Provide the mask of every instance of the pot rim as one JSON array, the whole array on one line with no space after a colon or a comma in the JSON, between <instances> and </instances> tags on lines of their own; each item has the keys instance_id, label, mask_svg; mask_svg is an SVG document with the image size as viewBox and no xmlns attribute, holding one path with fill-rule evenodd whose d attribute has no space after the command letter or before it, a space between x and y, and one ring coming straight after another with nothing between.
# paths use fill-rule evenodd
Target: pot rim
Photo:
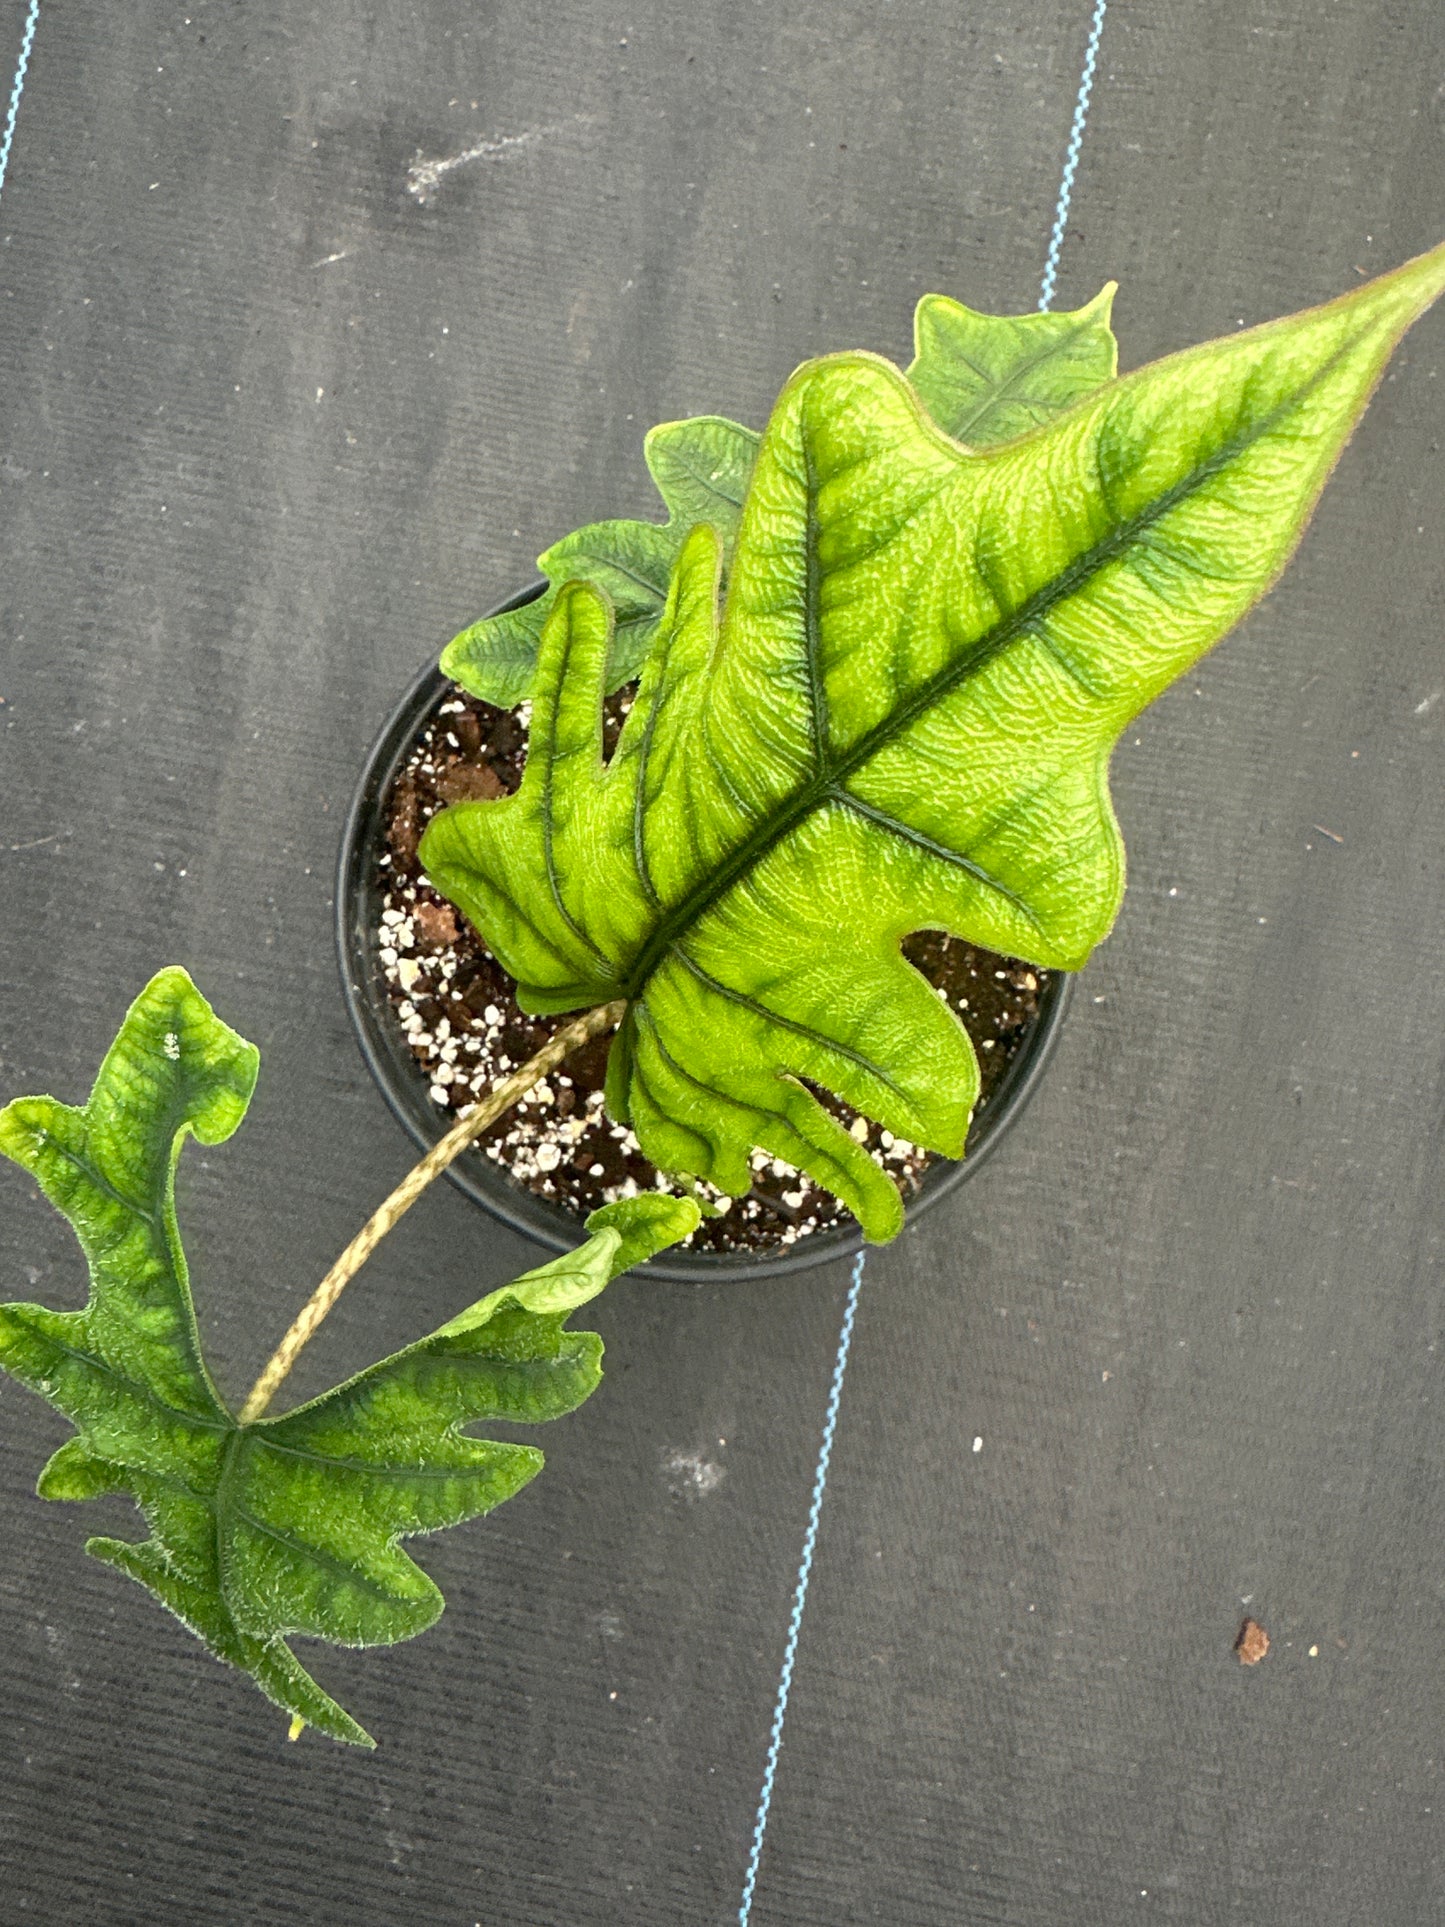
<instances>
[{"instance_id":1,"label":"pot rim","mask_svg":"<svg viewBox=\"0 0 1445 1927\"><path fill-rule=\"evenodd\" d=\"M334 900L334 930L344 1003L364 1062L393 1116L420 1150L430 1150L449 1127L447 1117L432 1102L394 1023L388 1033L374 918L364 908L376 891L370 875L370 854L382 800L414 740L417 729L450 681L433 660L422 666L392 709L367 754L340 836ZM1010 1064L975 1130L977 1144L963 1159L929 1166L918 1195L906 1203L904 1231L985 1164L1032 1096L1052 1056L1072 996L1075 973L1052 970L1039 1020ZM770 1255L672 1252L639 1268L650 1277L671 1283L771 1278L855 1255L865 1245L860 1225L818 1233ZM443 1174L459 1191L503 1223L555 1253L575 1248L586 1236L583 1222L525 1189L489 1159L482 1156L455 1161ZM523 606L545 591L540 579L488 612L497 615Z\"/></svg>"}]
</instances>

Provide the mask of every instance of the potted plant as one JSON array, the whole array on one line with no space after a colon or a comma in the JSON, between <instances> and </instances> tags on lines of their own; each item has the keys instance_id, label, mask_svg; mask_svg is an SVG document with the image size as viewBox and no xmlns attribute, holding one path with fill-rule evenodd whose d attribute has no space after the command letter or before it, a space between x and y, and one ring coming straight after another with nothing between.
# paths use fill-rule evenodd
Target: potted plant
<instances>
[{"instance_id":1,"label":"potted plant","mask_svg":"<svg viewBox=\"0 0 1445 1927\"><path fill-rule=\"evenodd\" d=\"M0 1307L0 1361L78 1428L40 1475L44 1497L134 1496L152 1531L146 1542L91 1541L304 1724L361 1743L368 1737L305 1673L285 1643L292 1634L366 1645L409 1637L437 1617L441 1597L397 1541L487 1511L535 1473L539 1454L461 1432L481 1419L540 1420L573 1408L597 1383L599 1343L565 1321L619 1271L690 1235L716 1199L747 1197L759 1153L802 1172L844 1202L871 1240L896 1236L904 1213L899 1184L872 1153L871 1125L946 1158L961 1153L981 1074L964 1026L902 953L909 934L934 929L1051 973L1076 970L1111 926L1123 889L1123 853L1106 786L1109 750L1129 719L1223 635L1278 575L1399 336L1445 287L1445 246L1331 303L1113 379L1106 298L1061 323L1106 366L1066 399L1033 389L1028 325L925 305L919 359L907 375L872 354L834 354L796 371L755 446L716 422L706 432L748 458L734 518L715 502L724 459L643 543L658 561L641 618L615 606L595 530L557 564L564 581L447 652L452 672L529 704L525 760L514 792L464 798L431 816L417 845L434 917L464 915L514 982L521 1012L567 1021L458 1119L343 1253L233 1417L203 1363L176 1221L172 1178L184 1137L219 1143L244 1115L257 1054L218 1020L182 971L163 971L134 1004L84 1108L22 1097L0 1114L0 1143L72 1221L92 1267L85 1310ZM607 1111L671 1188L618 1197L590 1217L586 1242L316 1400L271 1419L270 1400L341 1289L404 1209L491 1124L603 1037ZM968 344L948 380L976 379L1032 416L966 445L935 419L950 397L918 374L934 321ZM604 700L635 679L636 690L608 745Z\"/></svg>"},{"instance_id":2,"label":"potted plant","mask_svg":"<svg viewBox=\"0 0 1445 1927\"><path fill-rule=\"evenodd\" d=\"M395 1114L420 1145L434 1143L446 1114L465 1108L492 1078L543 1042L546 1030L517 1006L515 981L491 956L473 924L452 914L425 874L417 850L430 815L462 799L491 799L517 787L540 638L564 582L584 578L606 592L616 615L603 710L604 745L614 746L663 613L672 572L688 532L704 522L716 530L727 565L761 437L735 422L707 416L655 427L645 440L646 459L669 520L596 523L553 544L539 560L551 584L537 583L461 634L405 694L372 747L342 839L336 897L343 993L365 1058ZM1117 371L1111 284L1077 313L989 317L936 294L918 303L908 384L938 428L977 451L1019 437L1111 380ZM870 1157L901 1187L910 1216L932 1205L979 1169L1036 1087L1063 1020L1073 979L934 931L906 937L905 954L958 1014L974 1045L980 1076L965 1162L944 1157L831 1100ZM490 1129L448 1175L469 1196L518 1229L559 1250L573 1243L588 1212L658 1180L634 1133L610 1120L602 1098L608 1046L599 1039L572 1063L566 1083ZM748 1193L651 1269L665 1279L715 1276L745 1263L751 1278L797 1269L858 1249L858 1222L825 1187L789 1161L755 1152Z\"/></svg>"}]
</instances>

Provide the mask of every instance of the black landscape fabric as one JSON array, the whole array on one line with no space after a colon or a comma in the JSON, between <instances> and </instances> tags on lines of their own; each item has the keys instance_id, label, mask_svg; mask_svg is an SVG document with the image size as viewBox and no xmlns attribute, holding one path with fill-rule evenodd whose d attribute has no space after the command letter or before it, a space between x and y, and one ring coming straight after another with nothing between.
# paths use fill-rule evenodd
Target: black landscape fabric
<instances>
[{"instance_id":1,"label":"black landscape fabric","mask_svg":"<svg viewBox=\"0 0 1445 1927\"><path fill-rule=\"evenodd\" d=\"M179 961L264 1058L247 1127L182 1174L206 1347L238 1397L315 1281L410 1160L347 1030L330 939L335 842L363 755L403 686L462 625L528 578L545 543L597 515L653 513L639 442L651 422L715 411L758 425L791 367L820 349L867 346L906 360L915 298L934 289L995 312L1035 307L1093 9L1082 0L587 4L124 7L44 0L0 204L1 1096L42 1089L78 1102L129 1000L158 966ZM1445 325L1431 316L1398 353L1283 584L1234 636L1141 720L1114 761L1132 883L1116 933L1085 972L1052 1067L1024 1120L979 1178L868 1263L756 1900L753 1927L1058 1927L1129 1920L1419 1927L1441 1893L1440 1255L1445 802L1441 483ZM736 1920L848 1272L837 1265L788 1281L669 1287L624 1281L588 1313L609 1346L602 1391L546 1440L549 1473L502 1515L419 1547L450 1603L433 1633L388 1653L302 1652L383 1744L366 1758L302 1736L82 1545L83 1531L131 1532L128 1508L42 1506L32 1485L63 1423L9 1381L0 1386L0 1837L8 1922L667 1926ZM1059 265L1058 306L1076 307L1114 277L1124 365L1329 297L1441 239L1443 15L1424 0L1111 5ZM295 1375L300 1396L427 1330L526 1264L530 1248L439 1185L361 1277ZM5 1167L0 1295L78 1304L83 1284L69 1230ZM0 110L27 9L0 6ZM1272 1642L1252 1667L1233 1651L1246 1615Z\"/></svg>"}]
</instances>

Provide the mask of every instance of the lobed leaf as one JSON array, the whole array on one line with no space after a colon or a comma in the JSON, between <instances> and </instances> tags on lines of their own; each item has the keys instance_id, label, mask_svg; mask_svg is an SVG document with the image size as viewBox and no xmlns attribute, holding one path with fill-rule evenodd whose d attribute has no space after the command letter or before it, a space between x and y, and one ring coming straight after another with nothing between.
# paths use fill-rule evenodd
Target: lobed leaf
<instances>
[{"instance_id":1,"label":"lobed leaf","mask_svg":"<svg viewBox=\"0 0 1445 1927\"><path fill-rule=\"evenodd\" d=\"M470 917L516 982L524 1009L558 1012L624 997L630 1005L611 1052L607 1100L657 1165L744 1192L754 1145L805 1169L849 1203L873 1239L894 1235L902 1215L895 1187L807 1089L818 1084L913 1143L959 1156L977 1088L977 1065L963 1027L899 953L904 935L931 926L1047 967L1077 969L1111 926L1123 890L1124 854L1107 787L1111 747L1130 719L1226 632L1276 578L1398 337L1445 286L1445 247L1326 306L1184 352L1105 386L1018 440L971 452L940 431L894 366L864 353L832 356L800 368L781 393L755 463L721 609L722 540L701 523L683 541L660 631L615 754L604 765L600 716L613 638L606 596L581 582L563 587L541 639L527 767L514 797L452 807L430 823L420 850L431 879Z\"/></svg>"},{"instance_id":2,"label":"lobed leaf","mask_svg":"<svg viewBox=\"0 0 1445 1927\"><path fill-rule=\"evenodd\" d=\"M565 581L584 578L607 593L614 605L616 629L607 671L608 692L637 677L658 629L672 572L686 537L700 522L710 523L719 535L726 569L760 438L754 431L719 417L700 417L654 427L644 440L645 459L669 515L666 524L621 519L591 525L553 544L537 561L552 585L532 603L474 623L449 644L441 659L442 670L474 695L505 708L531 694L541 633ZM1110 284L1091 304L1075 313L991 318L942 296L925 296L915 312L916 355L907 376L938 426L953 438L981 448L1011 438L1068 406L1115 373L1118 351L1108 323L1115 284Z\"/></svg>"},{"instance_id":3,"label":"lobed leaf","mask_svg":"<svg viewBox=\"0 0 1445 1927\"><path fill-rule=\"evenodd\" d=\"M691 1232L699 1216L690 1200L656 1196L621 1202L594 1215L583 1247L488 1295L435 1332L286 1415L241 1427L224 1406L204 1366L174 1210L174 1169L187 1134L217 1144L240 1124L256 1077L258 1053L218 1020L183 970L160 973L133 1006L82 1110L44 1098L19 1099L0 1113L0 1149L31 1173L74 1227L91 1266L91 1295L83 1311L62 1314L30 1303L0 1306L0 1364L55 1405L78 1429L40 1474L40 1496L74 1501L124 1491L139 1504L152 1536L141 1544L95 1537L86 1550L141 1582L221 1658L247 1671L271 1700L338 1739L369 1745L369 1737L306 1673L284 1642L295 1633L351 1645L389 1644L424 1630L443 1610L442 1594L397 1542L487 1513L536 1475L543 1457L532 1445L476 1439L460 1428L485 1420L535 1424L573 1410L600 1382L602 1341L565 1321L622 1270Z\"/></svg>"},{"instance_id":4,"label":"lobed leaf","mask_svg":"<svg viewBox=\"0 0 1445 1927\"><path fill-rule=\"evenodd\" d=\"M925 295L914 313L915 356L906 376L933 422L954 440L975 448L993 447L1038 427L1117 375L1117 345L1109 323L1117 284L1111 282L1084 308L1071 312L1002 317L983 315L946 296Z\"/></svg>"},{"instance_id":5,"label":"lobed leaf","mask_svg":"<svg viewBox=\"0 0 1445 1927\"><path fill-rule=\"evenodd\" d=\"M617 626L608 687L615 688L636 677L656 633L672 571L686 533L705 520L732 539L760 437L753 431L719 417L702 417L656 426L644 438L644 458L669 515L664 525L638 520L612 520L590 525L556 542L538 558L538 568L551 580L548 589L531 603L473 623L449 644L441 656L442 672L484 700L509 708L527 698L533 686L540 635L564 581L586 578L605 590L613 602Z\"/></svg>"}]
</instances>

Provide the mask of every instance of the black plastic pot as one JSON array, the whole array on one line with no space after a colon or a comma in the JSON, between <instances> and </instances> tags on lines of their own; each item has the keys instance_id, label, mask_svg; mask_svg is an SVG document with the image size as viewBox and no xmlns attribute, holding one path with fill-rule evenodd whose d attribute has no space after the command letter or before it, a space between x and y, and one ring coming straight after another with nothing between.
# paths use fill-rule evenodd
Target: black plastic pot
<instances>
[{"instance_id":1,"label":"black plastic pot","mask_svg":"<svg viewBox=\"0 0 1445 1927\"><path fill-rule=\"evenodd\" d=\"M431 665L416 678L391 715L368 756L342 835L336 890L336 935L344 998L363 1056L392 1112L420 1149L430 1149L454 1120L431 1102L426 1078L415 1061L388 1001L377 935L382 892L376 862L384 837L383 804L422 729L452 685ZM1041 1012L973 1126L963 1161L935 1163L926 1170L919 1194L906 1207L907 1224L972 1178L1020 1113L1042 1075L1065 1016L1074 980L1055 972L1041 998ZM579 1220L521 1186L484 1155L467 1152L445 1174L466 1196L503 1222L553 1251L570 1250L585 1236ZM676 1252L645 1267L650 1275L664 1280L696 1282L715 1277L764 1277L795 1272L856 1252L863 1241L857 1226L817 1233L772 1256ZM519 608L543 591L539 581L500 607Z\"/></svg>"}]
</instances>

